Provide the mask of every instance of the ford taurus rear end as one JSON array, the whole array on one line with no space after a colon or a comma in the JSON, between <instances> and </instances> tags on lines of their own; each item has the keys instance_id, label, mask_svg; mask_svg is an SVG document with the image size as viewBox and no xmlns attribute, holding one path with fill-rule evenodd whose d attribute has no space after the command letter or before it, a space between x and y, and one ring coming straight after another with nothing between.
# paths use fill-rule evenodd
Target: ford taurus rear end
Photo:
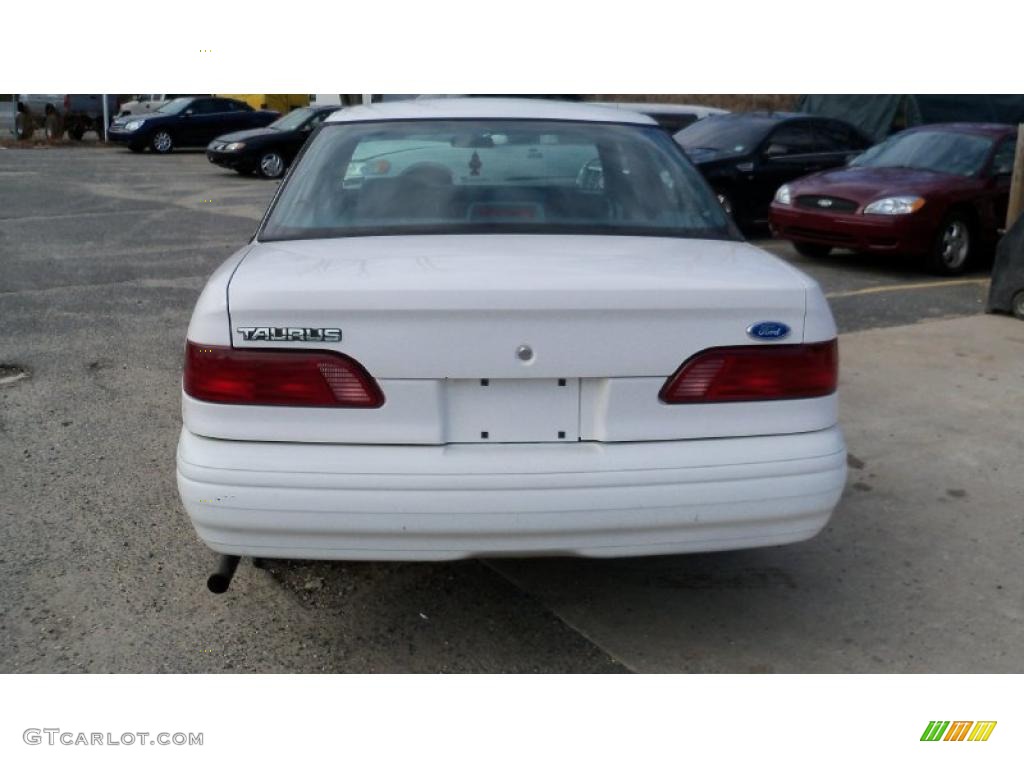
<instances>
[{"instance_id":1,"label":"ford taurus rear end","mask_svg":"<svg viewBox=\"0 0 1024 768\"><path fill-rule=\"evenodd\" d=\"M254 239L213 274L196 307L186 344L178 481L183 502L202 541L222 554L323 559L421 560L530 555L628 556L733 549L794 542L814 536L826 524L845 484L845 447L837 422L836 328L818 285L783 262L739 239L711 192L672 142L648 118L592 107L497 100L447 100L346 109L324 124L283 186Z\"/></svg>"}]
</instances>

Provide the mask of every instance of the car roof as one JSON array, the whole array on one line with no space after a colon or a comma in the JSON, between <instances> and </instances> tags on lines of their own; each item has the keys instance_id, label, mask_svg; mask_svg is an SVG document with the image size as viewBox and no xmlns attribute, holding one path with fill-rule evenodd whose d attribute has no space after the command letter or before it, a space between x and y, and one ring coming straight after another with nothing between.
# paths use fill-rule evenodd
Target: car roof
<instances>
[{"instance_id":1,"label":"car roof","mask_svg":"<svg viewBox=\"0 0 1024 768\"><path fill-rule=\"evenodd\" d=\"M524 98L478 98L446 99L421 99L371 104L344 108L327 118L326 123L353 122L369 122L399 120L472 119L519 119L657 125L653 118L628 110L591 105L583 103Z\"/></svg>"},{"instance_id":2,"label":"car roof","mask_svg":"<svg viewBox=\"0 0 1024 768\"><path fill-rule=\"evenodd\" d=\"M727 114L729 110L703 105L654 102L590 102L591 105L619 109L623 109L646 114L682 114L704 116L723 114Z\"/></svg>"},{"instance_id":3,"label":"car roof","mask_svg":"<svg viewBox=\"0 0 1024 768\"><path fill-rule=\"evenodd\" d=\"M932 123L912 127L902 132L907 133L925 131L973 134L994 137L999 137L1016 133L1018 129L1015 125L992 123L965 123Z\"/></svg>"},{"instance_id":4,"label":"car roof","mask_svg":"<svg viewBox=\"0 0 1024 768\"><path fill-rule=\"evenodd\" d=\"M769 111L752 111L748 112L726 112L719 114L713 114L681 130L685 131L707 122L711 124L727 123L734 123L745 124L759 129L766 132L770 129L787 122L803 121L812 119L823 120L830 120L832 119L804 113Z\"/></svg>"}]
</instances>

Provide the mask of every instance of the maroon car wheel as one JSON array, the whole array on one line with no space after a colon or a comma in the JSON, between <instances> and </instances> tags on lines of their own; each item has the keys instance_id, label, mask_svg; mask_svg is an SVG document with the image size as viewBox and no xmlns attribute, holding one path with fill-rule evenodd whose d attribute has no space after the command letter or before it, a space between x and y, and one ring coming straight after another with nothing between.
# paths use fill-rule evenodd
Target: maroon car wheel
<instances>
[{"instance_id":1,"label":"maroon car wheel","mask_svg":"<svg viewBox=\"0 0 1024 768\"><path fill-rule=\"evenodd\" d=\"M944 218L938 232L928 260L928 266L934 273L944 276L951 276L963 273L969 266L973 250L973 233L969 220L962 213L954 212Z\"/></svg>"}]
</instances>

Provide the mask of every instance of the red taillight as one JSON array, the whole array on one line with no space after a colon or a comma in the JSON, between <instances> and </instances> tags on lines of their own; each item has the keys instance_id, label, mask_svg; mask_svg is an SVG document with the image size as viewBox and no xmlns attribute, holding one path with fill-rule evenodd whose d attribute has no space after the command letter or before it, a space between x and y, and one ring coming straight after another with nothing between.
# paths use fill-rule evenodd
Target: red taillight
<instances>
[{"instance_id":1,"label":"red taillight","mask_svg":"<svg viewBox=\"0 0 1024 768\"><path fill-rule=\"evenodd\" d=\"M195 399L219 403L253 405L283 405L317 407L376 408L383 405L385 399L377 383L357 362L341 354L326 352L279 350L242 350L229 347L201 345L189 341L187 345L183 381L184 391Z\"/></svg>"},{"instance_id":2,"label":"red taillight","mask_svg":"<svg viewBox=\"0 0 1024 768\"><path fill-rule=\"evenodd\" d=\"M690 358L667 381L658 395L664 403L708 403L821 397L835 392L838 378L838 343L834 340L809 344L726 347L708 349Z\"/></svg>"}]
</instances>

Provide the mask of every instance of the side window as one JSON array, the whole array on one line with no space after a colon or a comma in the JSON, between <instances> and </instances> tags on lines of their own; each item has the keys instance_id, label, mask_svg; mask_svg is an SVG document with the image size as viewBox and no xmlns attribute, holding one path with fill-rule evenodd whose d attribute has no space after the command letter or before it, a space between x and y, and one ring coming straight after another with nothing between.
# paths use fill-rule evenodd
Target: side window
<instances>
[{"instance_id":1,"label":"side window","mask_svg":"<svg viewBox=\"0 0 1024 768\"><path fill-rule=\"evenodd\" d=\"M216 111L214 107L215 99L196 99L192 104L190 108L194 114L201 115L210 114Z\"/></svg>"},{"instance_id":2,"label":"side window","mask_svg":"<svg viewBox=\"0 0 1024 768\"><path fill-rule=\"evenodd\" d=\"M827 121L817 124L815 128L822 143L823 151L830 152L846 152L865 149L867 145L863 138L849 126L838 122Z\"/></svg>"},{"instance_id":3,"label":"side window","mask_svg":"<svg viewBox=\"0 0 1024 768\"><path fill-rule=\"evenodd\" d=\"M210 100L211 106L209 111L212 113L225 113L234 111L230 100L216 98Z\"/></svg>"},{"instance_id":4,"label":"side window","mask_svg":"<svg viewBox=\"0 0 1024 768\"><path fill-rule=\"evenodd\" d=\"M1016 138L1010 138L1003 141L997 149L994 155L992 163L992 175L999 175L1012 174L1016 149Z\"/></svg>"},{"instance_id":5,"label":"side window","mask_svg":"<svg viewBox=\"0 0 1024 768\"><path fill-rule=\"evenodd\" d=\"M247 103L236 100L226 100L227 111L238 112L245 112L252 111L252 109Z\"/></svg>"},{"instance_id":6,"label":"side window","mask_svg":"<svg viewBox=\"0 0 1024 768\"><path fill-rule=\"evenodd\" d=\"M764 150L764 154L769 157L782 157L805 154L822 151L820 142L810 126L805 123L791 123L780 126L771 134Z\"/></svg>"}]
</instances>

